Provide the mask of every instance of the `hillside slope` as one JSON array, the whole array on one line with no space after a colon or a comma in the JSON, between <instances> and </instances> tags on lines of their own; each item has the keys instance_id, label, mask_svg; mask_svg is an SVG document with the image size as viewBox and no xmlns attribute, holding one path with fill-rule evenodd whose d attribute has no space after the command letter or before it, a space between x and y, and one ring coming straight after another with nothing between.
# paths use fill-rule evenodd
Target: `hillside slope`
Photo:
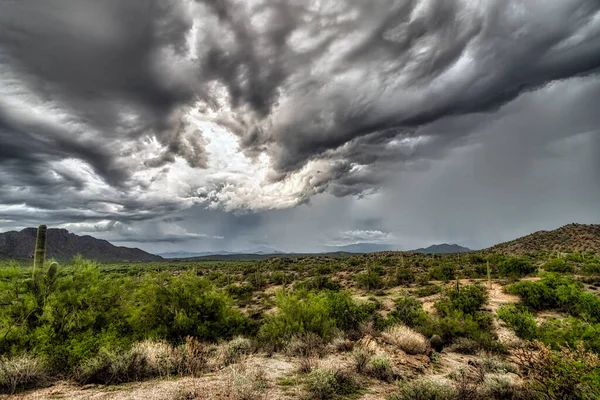
<instances>
[{"instance_id":1,"label":"hillside slope","mask_svg":"<svg viewBox=\"0 0 600 400\"><path fill-rule=\"evenodd\" d=\"M117 247L107 241L94 238L90 236L80 236L70 233L64 229L48 229L47 238L47 258L68 259L80 253L84 258L101 261L116 260L145 261L161 261L162 257L153 255L136 248ZM34 252L37 228L26 228L19 232L15 231L0 233L0 258L12 258L19 259L26 258Z\"/></svg>"},{"instance_id":2,"label":"hillside slope","mask_svg":"<svg viewBox=\"0 0 600 400\"><path fill-rule=\"evenodd\" d=\"M551 231L539 231L520 238L493 246L487 250L493 252L509 254L520 254L540 252L563 251L589 251L600 252L600 225L570 224Z\"/></svg>"}]
</instances>

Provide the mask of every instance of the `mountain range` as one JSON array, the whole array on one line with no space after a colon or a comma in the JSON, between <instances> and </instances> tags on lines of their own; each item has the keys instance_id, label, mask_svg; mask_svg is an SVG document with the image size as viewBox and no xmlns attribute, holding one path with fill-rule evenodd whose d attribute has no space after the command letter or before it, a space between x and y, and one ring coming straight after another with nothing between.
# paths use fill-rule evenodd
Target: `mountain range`
<instances>
[{"instance_id":1,"label":"mountain range","mask_svg":"<svg viewBox=\"0 0 600 400\"><path fill-rule=\"evenodd\" d=\"M163 257L148 253L140 249L115 246L105 240L98 239L91 236L79 236L69 232L65 229L47 229L47 258L69 259L80 253L84 258L101 261L161 261ZM12 231L0 233L0 258L8 258L21 259L31 257L35 247L37 228L27 228L20 231Z\"/></svg>"},{"instance_id":2,"label":"mountain range","mask_svg":"<svg viewBox=\"0 0 600 400\"><path fill-rule=\"evenodd\" d=\"M387 251L397 251L396 246L370 243L360 243L343 246L329 246L319 253L284 253L275 249L263 246L238 252L221 251L217 252L172 252L159 255L151 254L137 248L117 247L107 241L88 236L79 236L62 229L48 229L47 258L68 259L78 254L86 258L101 261L160 261L166 259L229 260L255 260L278 256L298 257L326 253L330 256L345 256L355 253L365 253ZM569 224L551 231L539 231L514 240L496 245L483 251L518 255L535 252L572 251L587 251L600 252L600 225ZM36 228L27 228L18 232L14 231L0 233L0 258L9 258L22 259L31 257L35 246ZM443 243L413 250L413 252L432 254L442 254L468 252L468 248L453 244Z\"/></svg>"}]
</instances>

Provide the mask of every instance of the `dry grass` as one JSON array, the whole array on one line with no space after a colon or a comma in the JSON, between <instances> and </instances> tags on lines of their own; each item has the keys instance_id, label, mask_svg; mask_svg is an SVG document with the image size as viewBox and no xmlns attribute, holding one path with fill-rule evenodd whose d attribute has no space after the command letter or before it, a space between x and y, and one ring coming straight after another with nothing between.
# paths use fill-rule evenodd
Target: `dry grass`
<instances>
[{"instance_id":1,"label":"dry grass","mask_svg":"<svg viewBox=\"0 0 600 400\"><path fill-rule=\"evenodd\" d=\"M46 384L48 380L47 372L40 360L30 355L24 355L22 356L9 359L2 357L0 360L0 392L12 394L19 390L36 387Z\"/></svg>"},{"instance_id":2,"label":"dry grass","mask_svg":"<svg viewBox=\"0 0 600 400\"><path fill-rule=\"evenodd\" d=\"M382 335L383 339L388 343L398 347L408 354L425 354L428 350L429 344L427 339L421 334L404 325L396 325L387 329Z\"/></svg>"},{"instance_id":3,"label":"dry grass","mask_svg":"<svg viewBox=\"0 0 600 400\"><path fill-rule=\"evenodd\" d=\"M267 381L263 370L257 366L246 363L230 366L227 377L227 398L233 400L258 400L266 398Z\"/></svg>"},{"instance_id":4,"label":"dry grass","mask_svg":"<svg viewBox=\"0 0 600 400\"><path fill-rule=\"evenodd\" d=\"M225 367L240 361L244 357L252 353L253 351L253 345L251 340L243 337L236 337L230 341L220 344L217 349L214 361L216 368L220 368Z\"/></svg>"},{"instance_id":5,"label":"dry grass","mask_svg":"<svg viewBox=\"0 0 600 400\"><path fill-rule=\"evenodd\" d=\"M289 356L302 357L322 357L325 351L325 344L322 338L312 332L308 332L303 334L294 336L285 347L285 354Z\"/></svg>"}]
</instances>

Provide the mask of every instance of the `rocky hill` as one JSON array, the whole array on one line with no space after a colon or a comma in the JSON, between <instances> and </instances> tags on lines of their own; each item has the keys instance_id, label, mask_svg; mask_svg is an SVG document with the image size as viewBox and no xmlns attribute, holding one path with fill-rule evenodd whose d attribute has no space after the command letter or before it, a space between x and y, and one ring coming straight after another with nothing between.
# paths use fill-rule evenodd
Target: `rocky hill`
<instances>
[{"instance_id":1,"label":"rocky hill","mask_svg":"<svg viewBox=\"0 0 600 400\"><path fill-rule=\"evenodd\" d=\"M488 249L488 251L509 254L523 254L527 253L559 251L563 252L570 251L589 251L600 252L600 225L569 224L555 230L549 231L539 231L523 237L507 242L496 245Z\"/></svg>"},{"instance_id":2,"label":"rocky hill","mask_svg":"<svg viewBox=\"0 0 600 400\"><path fill-rule=\"evenodd\" d=\"M47 236L47 258L68 259L80 253L84 258L102 261L122 261L126 260L133 261L160 261L163 257L153 255L136 248L117 247L107 241L88 236L80 236L70 233L64 229L48 229ZM0 258L10 258L19 259L28 258L34 252L37 228L27 228L19 232L15 231L0 233Z\"/></svg>"}]
</instances>

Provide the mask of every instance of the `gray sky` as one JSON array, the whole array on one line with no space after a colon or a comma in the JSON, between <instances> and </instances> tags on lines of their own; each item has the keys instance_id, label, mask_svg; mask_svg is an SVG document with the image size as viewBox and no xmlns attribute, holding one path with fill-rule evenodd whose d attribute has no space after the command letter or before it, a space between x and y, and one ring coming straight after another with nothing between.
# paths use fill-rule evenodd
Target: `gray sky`
<instances>
[{"instance_id":1,"label":"gray sky","mask_svg":"<svg viewBox=\"0 0 600 400\"><path fill-rule=\"evenodd\" d=\"M236 250L267 246L292 251L311 251L360 242L392 244L403 250L446 241L478 249L540 229L552 229L569 222L600 223L600 3L596 0L565 0L554 2L531 0L382 0L374 3L354 0L225 0L221 1L151 0L54 0L51 7L43 0L0 1L0 230L5 231L45 223L155 252L175 250Z\"/></svg>"}]
</instances>

